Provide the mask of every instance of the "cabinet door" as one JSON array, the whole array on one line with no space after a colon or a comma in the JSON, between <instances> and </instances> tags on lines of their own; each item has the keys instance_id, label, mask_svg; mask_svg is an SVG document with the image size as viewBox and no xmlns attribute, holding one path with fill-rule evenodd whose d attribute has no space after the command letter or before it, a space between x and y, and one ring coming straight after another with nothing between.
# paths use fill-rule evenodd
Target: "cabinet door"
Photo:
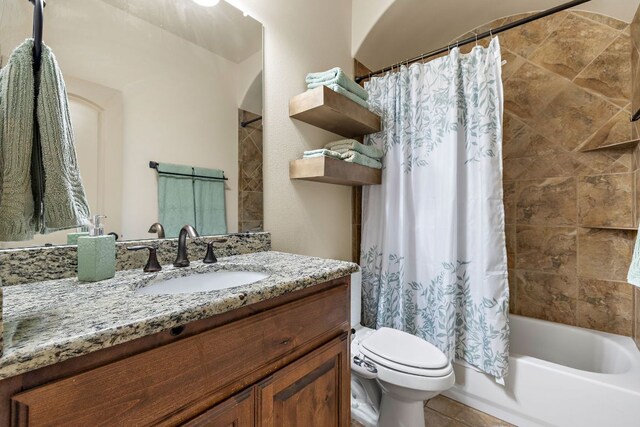
<instances>
[{"instance_id":1,"label":"cabinet door","mask_svg":"<svg viewBox=\"0 0 640 427\"><path fill-rule=\"evenodd\" d=\"M312 352L258 384L257 389L257 402L258 426L265 427L334 427L338 426L349 427L350 417L350 375L348 359L349 351L347 335L346 334Z\"/></svg>"},{"instance_id":2,"label":"cabinet door","mask_svg":"<svg viewBox=\"0 0 640 427\"><path fill-rule=\"evenodd\" d=\"M215 406L209 410L183 425L183 427L253 427L255 415L254 409L255 407L254 402L255 396L253 387Z\"/></svg>"}]
</instances>

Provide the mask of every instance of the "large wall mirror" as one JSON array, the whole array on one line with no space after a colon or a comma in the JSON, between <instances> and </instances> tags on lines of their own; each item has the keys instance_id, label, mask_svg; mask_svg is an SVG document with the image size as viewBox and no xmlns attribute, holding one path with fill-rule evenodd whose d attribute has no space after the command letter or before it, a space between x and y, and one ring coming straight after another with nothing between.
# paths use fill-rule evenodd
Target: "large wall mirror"
<instances>
[{"instance_id":1,"label":"large wall mirror","mask_svg":"<svg viewBox=\"0 0 640 427\"><path fill-rule=\"evenodd\" d=\"M48 0L45 8L44 41L54 52L66 82L80 170L92 213L107 215L106 232L116 232L121 240L150 239L149 226L165 217L166 237L176 236L181 223L201 224L201 234L262 231L262 33L262 24L224 1L211 6L203 6L204 0ZM27 0L1 0L0 5L0 55L4 64L14 48L32 34L33 5ZM68 230L39 236L28 242L0 242L0 246L5 248L67 243ZM182 173L220 178L210 171L223 172L226 180L164 175L158 172ZM201 217L218 209L215 231L206 231L210 218ZM209 193L209 182L219 190ZM171 183L173 178L182 182L177 187ZM158 169L150 168L150 162L157 162Z\"/></svg>"}]
</instances>

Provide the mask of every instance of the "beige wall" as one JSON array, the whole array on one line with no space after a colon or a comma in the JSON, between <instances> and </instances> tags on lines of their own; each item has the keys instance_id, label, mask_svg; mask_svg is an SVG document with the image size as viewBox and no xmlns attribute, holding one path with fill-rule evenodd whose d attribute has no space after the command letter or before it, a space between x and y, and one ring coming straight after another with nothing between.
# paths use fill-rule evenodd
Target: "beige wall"
<instances>
[{"instance_id":1,"label":"beige wall","mask_svg":"<svg viewBox=\"0 0 640 427\"><path fill-rule=\"evenodd\" d=\"M583 12L564 12L504 33L500 37L503 59L507 61L503 68L505 104L503 154L504 158L504 195L512 313L624 335L633 335L633 288L625 281L638 225L634 214L633 149L582 152L582 150L630 140L631 46L628 23L598 14ZM519 15L492 22L484 28L493 27L523 17Z\"/></svg>"},{"instance_id":2,"label":"beige wall","mask_svg":"<svg viewBox=\"0 0 640 427\"><path fill-rule=\"evenodd\" d=\"M350 52L351 5L349 1L339 0L316 1L308 0L229 0L233 5L247 11L265 25L264 114L264 184L265 230L272 232L272 249L316 256L349 260L351 247L350 188L309 182L291 182L288 176L288 161L301 157L303 150L316 148L339 137L288 118L288 103L290 98L306 89L304 79L306 73L338 66L350 71L353 67Z\"/></svg>"}]
</instances>

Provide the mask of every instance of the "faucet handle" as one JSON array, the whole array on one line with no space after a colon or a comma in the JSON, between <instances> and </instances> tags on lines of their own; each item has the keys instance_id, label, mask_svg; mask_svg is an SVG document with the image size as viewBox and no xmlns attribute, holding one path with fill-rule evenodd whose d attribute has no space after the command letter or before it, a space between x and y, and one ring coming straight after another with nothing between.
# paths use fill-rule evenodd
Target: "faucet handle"
<instances>
[{"instance_id":1,"label":"faucet handle","mask_svg":"<svg viewBox=\"0 0 640 427\"><path fill-rule=\"evenodd\" d=\"M127 247L127 250L133 251L137 251L147 249L149 250L149 257L147 262L143 269L144 272L158 272L162 270L162 268L158 261L157 256L157 249L152 246L139 245L141 246L133 246Z\"/></svg>"},{"instance_id":2,"label":"faucet handle","mask_svg":"<svg viewBox=\"0 0 640 427\"><path fill-rule=\"evenodd\" d=\"M205 257L203 261L204 264L216 263L217 261L213 248L214 241L211 241L207 243L207 249Z\"/></svg>"}]
</instances>

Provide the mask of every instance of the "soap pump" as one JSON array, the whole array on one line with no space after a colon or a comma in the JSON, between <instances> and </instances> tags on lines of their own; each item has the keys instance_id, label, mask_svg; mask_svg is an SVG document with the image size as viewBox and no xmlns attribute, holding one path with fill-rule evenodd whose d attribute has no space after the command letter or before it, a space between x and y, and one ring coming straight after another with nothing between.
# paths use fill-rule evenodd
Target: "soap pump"
<instances>
[{"instance_id":1,"label":"soap pump","mask_svg":"<svg viewBox=\"0 0 640 427\"><path fill-rule=\"evenodd\" d=\"M78 279L81 281L94 282L111 278L115 276L116 253L115 238L113 235L105 235L102 220L105 216L96 214L90 222L88 236L80 236L78 239Z\"/></svg>"}]
</instances>

